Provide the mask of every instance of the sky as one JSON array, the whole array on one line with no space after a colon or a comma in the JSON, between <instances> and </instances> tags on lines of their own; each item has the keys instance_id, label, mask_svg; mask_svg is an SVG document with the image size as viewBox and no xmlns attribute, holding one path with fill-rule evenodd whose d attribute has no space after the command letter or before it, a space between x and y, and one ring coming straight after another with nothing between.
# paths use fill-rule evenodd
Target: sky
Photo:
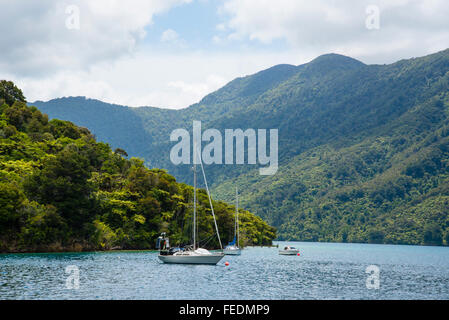
<instances>
[{"instance_id":1,"label":"sky","mask_svg":"<svg viewBox=\"0 0 449 320\"><path fill-rule=\"evenodd\" d=\"M303 64L323 54L332 52L350 56L368 64L380 64L391 63L401 59L421 56L449 48L449 1L443 0L233 0L69 0L38 0L0 0L0 38L2 45L0 52L0 78L14 81L23 91L28 101L46 100L67 96L84 96L112 103L131 106L151 106L175 109L187 107L235 78L252 74L277 64Z\"/></svg>"}]
</instances>

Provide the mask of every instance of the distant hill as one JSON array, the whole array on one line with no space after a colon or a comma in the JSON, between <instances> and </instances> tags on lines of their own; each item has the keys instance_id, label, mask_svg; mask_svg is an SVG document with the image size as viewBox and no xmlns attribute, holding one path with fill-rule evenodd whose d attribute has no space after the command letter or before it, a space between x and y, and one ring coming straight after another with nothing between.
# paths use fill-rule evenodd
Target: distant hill
<instances>
[{"instance_id":1,"label":"distant hill","mask_svg":"<svg viewBox=\"0 0 449 320\"><path fill-rule=\"evenodd\" d=\"M145 167L143 161L137 158L125 159L126 153L122 150L113 151L106 143L97 142L88 129L76 126L72 122L55 119L50 120L35 107L28 107L21 91L12 82L0 80L0 253L22 252L77 251L92 251L112 249L155 249L156 240L162 232L166 232L174 246L190 245L192 240L193 187L178 182L164 170ZM213 227L213 219L209 205L213 205L221 240L226 243L234 238L235 206L219 201L209 200L206 190L200 188L197 193L197 218L201 223L195 240L202 246L212 249L220 248L220 243ZM240 246L253 245L271 245L276 230L248 211L240 209Z\"/></svg>"},{"instance_id":2,"label":"distant hill","mask_svg":"<svg viewBox=\"0 0 449 320\"><path fill-rule=\"evenodd\" d=\"M148 107L128 108L105 104L99 101L67 98L33 103L49 116L66 119L87 127L101 139L143 158L152 166L165 167L180 180L190 183L190 166L173 166L169 159L170 146L169 135L174 128L191 129L192 120L201 120L204 126L222 130L226 128L279 128L280 168L275 176L259 176L257 166L207 166L214 194L222 200L232 201L235 185L240 186L242 206L253 211L278 228L279 238L312 241L338 241L422 244L449 244L449 96L449 49L428 56L399 61L388 65L366 65L354 59L336 54L323 55L301 66L279 65L252 75L235 79L222 88L204 97L200 102L182 110L166 110Z\"/></svg>"}]
</instances>

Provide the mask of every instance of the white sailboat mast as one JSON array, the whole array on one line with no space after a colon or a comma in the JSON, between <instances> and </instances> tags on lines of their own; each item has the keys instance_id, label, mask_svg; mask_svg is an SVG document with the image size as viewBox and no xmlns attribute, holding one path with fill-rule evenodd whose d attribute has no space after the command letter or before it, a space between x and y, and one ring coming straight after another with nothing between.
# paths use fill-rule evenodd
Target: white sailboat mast
<instances>
[{"instance_id":1,"label":"white sailboat mast","mask_svg":"<svg viewBox=\"0 0 449 320\"><path fill-rule=\"evenodd\" d=\"M239 231L238 214L238 187L236 187L236 211L235 228L235 232L237 236L237 248L239 245Z\"/></svg>"},{"instance_id":2,"label":"white sailboat mast","mask_svg":"<svg viewBox=\"0 0 449 320\"><path fill-rule=\"evenodd\" d=\"M198 157L199 162L202 172L206 189L209 201L210 207L211 207L211 211L214 221L216 231L221 250L223 250L223 248L221 240L219 233L218 227L215 215L211 197L210 192L208 186L206 177L203 164L201 157L197 155ZM197 150L197 154L200 152L198 151L196 147L195 143L194 141L194 146L195 150Z\"/></svg>"},{"instance_id":3,"label":"white sailboat mast","mask_svg":"<svg viewBox=\"0 0 449 320\"><path fill-rule=\"evenodd\" d=\"M196 196L196 167L195 163L193 167L194 175L194 185L193 192L194 196L193 203L194 201L193 210L193 250L197 249L196 248L196 203L197 205Z\"/></svg>"}]
</instances>

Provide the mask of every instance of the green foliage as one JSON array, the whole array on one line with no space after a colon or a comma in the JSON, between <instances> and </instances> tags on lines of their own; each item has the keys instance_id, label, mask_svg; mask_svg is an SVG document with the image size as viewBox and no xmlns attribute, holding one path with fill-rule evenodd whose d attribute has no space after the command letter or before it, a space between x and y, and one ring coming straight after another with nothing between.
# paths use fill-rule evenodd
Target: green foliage
<instances>
[{"instance_id":1,"label":"green foliage","mask_svg":"<svg viewBox=\"0 0 449 320\"><path fill-rule=\"evenodd\" d=\"M79 148L74 144L69 144L54 157L49 158L42 163L41 170L37 170L26 178L23 184L29 199L44 204L50 204L56 207L64 219L74 228L80 229L84 222L88 221L89 212L93 211L94 203L91 199L91 195L94 190L94 186L88 181L91 175L92 167L89 160L85 154L87 146L84 148Z\"/></svg>"},{"instance_id":2,"label":"green foliage","mask_svg":"<svg viewBox=\"0 0 449 320\"><path fill-rule=\"evenodd\" d=\"M432 225L428 225L424 228L423 243L427 245L442 245L443 241L442 232L440 226L436 224L430 224Z\"/></svg>"},{"instance_id":3,"label":"green foliage","mask_svg":"<svg viewBox=\"0 0 449 320\"><path fill-rule=\"evenodd\" d=\"M21 216L21 212L25 199L24 195L19 188L15 185L10 183L0 182L0 230L2 234L8 230L17 230L19 226Z\"/></svg>"},{"instance_id":4,"label":"green foliage","mask_svg":"<svg viewBox=\"0 0 449 320\"><path fill-rule=\"evenodd\" d=\"M2 101L8 105L12 105L17 101L22 102L26 102L26 100L21 90L15 86L13 82L4 80L0 80L0 102ZM4 103L0 103L1 106Z\"/></svg>"},{"instance_id":5,"label":"green foliage","mask_svg":"<svg viewBox=\"0 0 449 320\"><path fill-rule=\"evenodd\" d=\"M154 108L132 108L120 107L82 98L66 98L38 104L50 116L73 121L88 127L97 135L114 146L128 150L131 156L140 156L149 164L165 168L180 181L190 183L192 174L188 165L174 166L169 159L171 131L177 128L191 129L192 120L202 120L203 129L214 128L222 131L231 128L279 128L279 154L280 168L275 176L259 176L258 166L237 166L215 165L207 167L209 183L216 198L232 202L236 183L242 193L241 204L277 228L279 238L309 241L330 241L417 244L441 244L439 232L431 226L437 225L446 241L449 230L448 212L449 180L449 49L428 56L401 61L387 65L367 65L350 58L334 54L321 56L309 63L298 66L279 65L252 75L236 79L207 96L198 103L181 110L166 110ZM135 170L131 179L151 186L150 178ZM135 188L132 183L128 186L138 192L139 182ZM153 197L160 201L155 192Z\"/></svg>"},{"instance_id":6,"label":"green foliage","mask_svg":"<svg viewBox=\"0 0 449 320\"><path fill-rule=\"evenodd\" d=\"M193 187L178 182L164 170L147 168L139 158L124 159L127 154L123 149L117 149L113 152L108 144L96 142L89 130L77 126L70 122L53 119L49 122L47 117L34 107L29 107L16 99L11 106L2 107L0 117L0 251L5 252L81 250L130 249L154 249L156 239L162 231L168 232L173 244L191 244L191 231ZM275 230L250 212L245 212L241 227L243 238L242 244L270 244L275 237ZM219 245L215 234L208 200L204 190L199 190L198 217L201 227L199 238L207 248L215 248ZM225 241L232 238L233 230L234 208L223 202L213 201L220 227L220 233Z\"/></svg>"},{"instance_id":7,"label":"green foliage","mask_svg":"<svg viewBox=\"0 0 449 320\"><path fill-rule=\"evenodd\" d=\"M67 233L69 230L67 225L55 207L50 205L41 205L35 202L27 204L25 211L27 217L22 226L21 232L19 235L21 243L21 246L33 251L46 250L49 246L57 244L58 246L67 241Z\"/></svg>"}]
</instances>

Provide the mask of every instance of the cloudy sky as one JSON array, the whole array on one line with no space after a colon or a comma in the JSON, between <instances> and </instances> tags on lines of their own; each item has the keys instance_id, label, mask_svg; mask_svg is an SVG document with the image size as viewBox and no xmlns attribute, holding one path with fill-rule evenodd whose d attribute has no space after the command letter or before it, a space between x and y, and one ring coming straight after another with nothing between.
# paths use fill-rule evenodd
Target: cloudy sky
<instances>
[{"instance_id":1,"label":"cloudy sky","mask_svg":"<svg viewBox=\"0 0 449 320\"><path fill-rule=\"evenodd\" d=\"M236 77L248 75L280 63L302 64L322 54L332 52L348 55L367 63L390 63L400 59L426 55L449 47L449 0L275 0L94 0L38 0L0 0L1 49L0 54L0 79L13 80L24 92L29 101L44 100L65 96L85 96L119 104L134 106L154 106L168 108L182 108L199 101L203 96L219 88Z\"/></svg>"}]
</instances>

